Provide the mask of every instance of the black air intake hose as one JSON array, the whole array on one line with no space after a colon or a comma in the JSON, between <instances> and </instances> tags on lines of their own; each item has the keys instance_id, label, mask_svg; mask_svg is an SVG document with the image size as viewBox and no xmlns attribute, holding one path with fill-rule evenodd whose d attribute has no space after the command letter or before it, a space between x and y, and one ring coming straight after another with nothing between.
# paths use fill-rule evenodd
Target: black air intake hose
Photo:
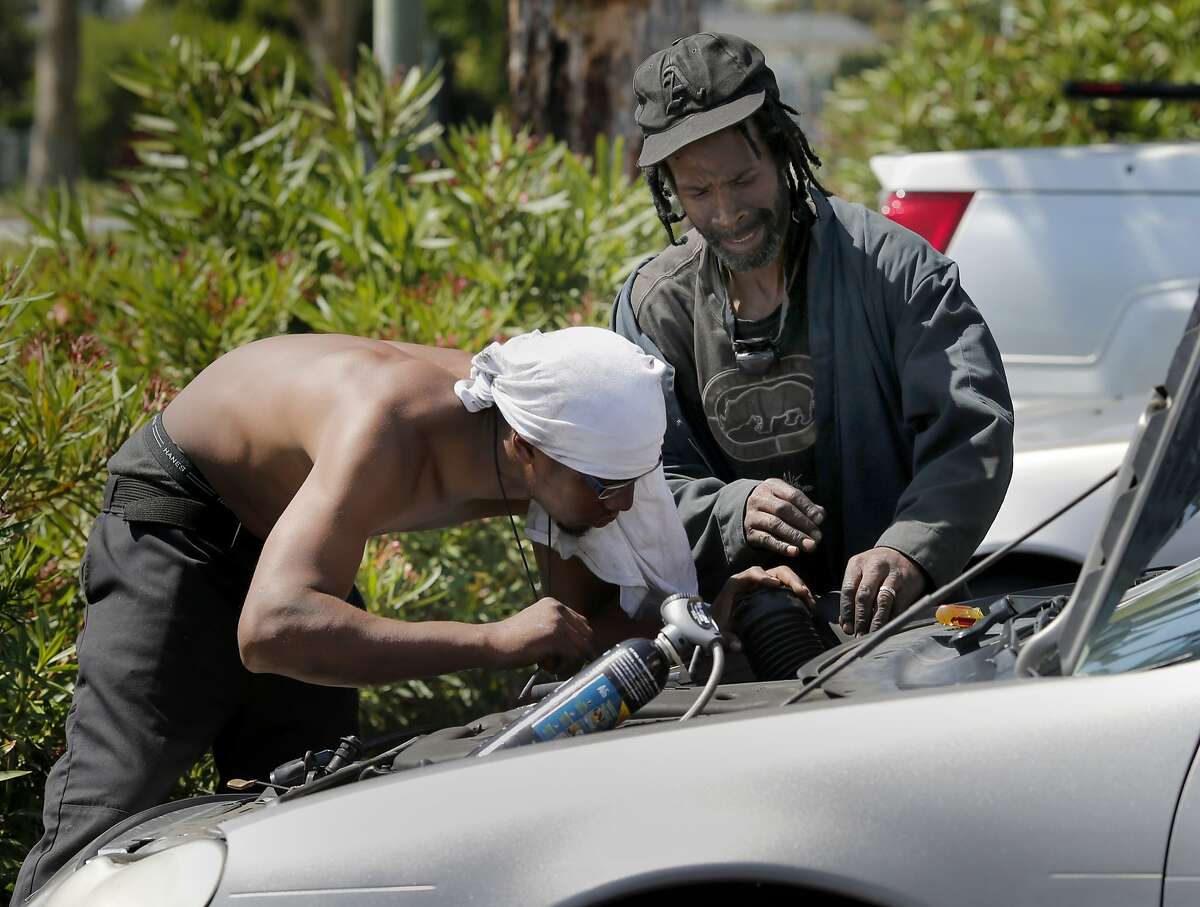
<instances>
[{"instance_id":1,"label":"black air intake hose","mask_svg":"<svg viewBox=\"0 0 1200 907\"><path fill-rule=\"evenodd\" d=\"M741 641L744 653L757 678L761 681L795 679L801 666L826 650L814 625L812 615L807 605L785 590L763 589L738 603L733 614L733 630Z\"/></svg>"}]
</instances>

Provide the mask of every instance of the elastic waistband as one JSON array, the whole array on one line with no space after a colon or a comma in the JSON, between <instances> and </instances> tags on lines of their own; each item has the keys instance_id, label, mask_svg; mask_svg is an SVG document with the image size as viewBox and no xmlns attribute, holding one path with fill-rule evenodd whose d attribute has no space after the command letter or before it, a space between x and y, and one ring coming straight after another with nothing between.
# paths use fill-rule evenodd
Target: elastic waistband
<instances>
[{"instance_id":1,"label":"elastic waistband","mask_svg":"<svg viewBox=\"0 0 1200 907\"><path fill-rule=\"evenodd\" d=\"M261 541L243 529L238 518L220 498L216 491L166 431L160 414L156 414L141 430L127 440L108 462L110 476L105 487L102 510L131 523L159 524L192 531L253 564L262 546Z\"/></svg>"},{"instance_id":2,"label":"elastic waistband","mask_svg":"<svg viewBox=\"0 0 1200 907\"><path fill-rule=\"evenodd\" d=\"M163 422L161 413L156 413L142 433L147 449L163 469L182 487L207 499L219 502L220 498L216 491L189 459L183 450L173 440L168 433Z\"/></svg>"}]
</instances>

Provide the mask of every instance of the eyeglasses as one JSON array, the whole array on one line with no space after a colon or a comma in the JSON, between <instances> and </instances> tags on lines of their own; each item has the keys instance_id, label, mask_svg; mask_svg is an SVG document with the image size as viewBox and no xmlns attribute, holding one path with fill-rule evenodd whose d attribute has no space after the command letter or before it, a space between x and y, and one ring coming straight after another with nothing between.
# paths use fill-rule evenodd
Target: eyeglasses
<instances>
[{"instance_id":1,"label":"eyeglasses","mask_svg":"<svg viewBox=\"0 0 1200 907\"><path fill-rule=\"evenodd\" d=\"M645 472L635 477L621 480L608 480L581 473L588 486L597 496L599 500L604 501L608 500L619 494L642 478L658 469L662 462L661 455L655 465Z\"/></svg>"}]
</instances>

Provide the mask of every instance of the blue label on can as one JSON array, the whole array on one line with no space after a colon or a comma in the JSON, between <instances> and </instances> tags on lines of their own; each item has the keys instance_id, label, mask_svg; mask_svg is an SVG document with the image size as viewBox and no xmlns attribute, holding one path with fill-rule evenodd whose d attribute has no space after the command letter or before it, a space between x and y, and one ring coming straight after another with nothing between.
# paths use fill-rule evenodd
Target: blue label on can
<instances>
[{"instance_id":1,"label":"blue label on can","mask_svg":"<svg viewBox=\"0 0 1200 907\"><path fill-rule=\"evenodd\" d=\"M612 728L626 719L630 713L617 690L607 676L601 674L579 690L575 695L532 726L532 733L536 740L543 742L567 736L574 736Z\"/></svg>"}]
</instances>

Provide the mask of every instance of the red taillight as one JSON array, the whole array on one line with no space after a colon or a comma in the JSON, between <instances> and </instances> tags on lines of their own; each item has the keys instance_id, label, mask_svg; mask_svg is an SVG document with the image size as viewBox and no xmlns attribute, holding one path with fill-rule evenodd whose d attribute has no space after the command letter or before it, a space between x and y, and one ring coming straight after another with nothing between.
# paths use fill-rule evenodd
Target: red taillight
<instances>
[{"instance_id":1,"label":"red taillight","mask_svg":"<svg viewBox=\"0 0 1200 907\"><path fill-rule=\"evenodd\" d=\"M944 253L972 197L972 192L909 192L898 190L889 194L881 209L881 213L925 238L938 251Z\"/></svg>"}]
</instances>

